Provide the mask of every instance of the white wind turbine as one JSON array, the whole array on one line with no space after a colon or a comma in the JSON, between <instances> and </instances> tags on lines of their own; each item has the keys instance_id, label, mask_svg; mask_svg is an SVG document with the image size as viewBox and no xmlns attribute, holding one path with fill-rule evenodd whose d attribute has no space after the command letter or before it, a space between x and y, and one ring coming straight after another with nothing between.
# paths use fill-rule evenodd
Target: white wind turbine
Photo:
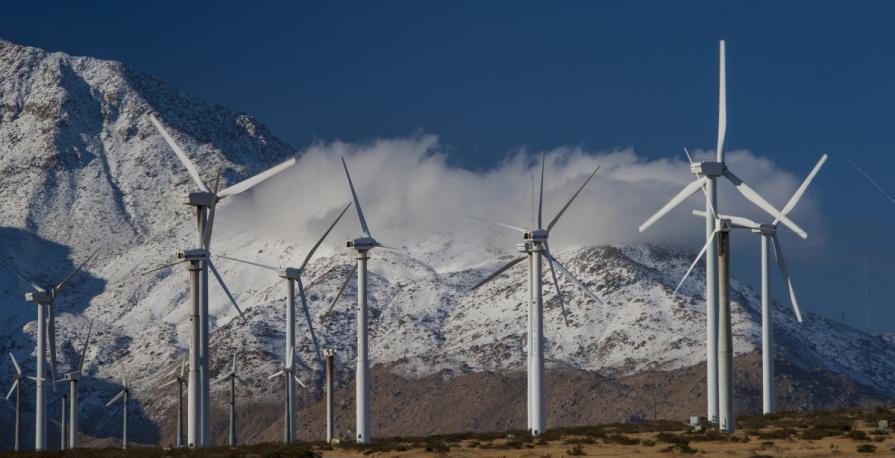
<instances>
[{"instance_id":1,"label":"white wind turbine","mask_svg":"<svg viewBox=\"0 0 895 458\"><path fill-rule=\"evenodd\" d=\"M244 383L242 379L237 376L237 361L235 352L232 359L232 368L230 372L224 375L221 381L229 381L230 387L230 394L228 408L229 412L228 433L228 445L232 447L237 446L236 425L236 395L235 397L236 382Z\"/></svg>"},{"instance_id":2,"label":"white wind turbine","mask_svg":"<svg viewBox=\"0 0 895 458\"><path fill-rule=\"evenodd\" d=\"M181 363L179 375L160 386L159 389L169 386L176 383L178 387L178 412L176 438L176 447L179 448L183 447L184 443L183 430L183 421L184 417L183 410L183 385L187 382L186 378L186 362L185 360Z\"/></svg>"},{"instance_id":3,"label":"white wind turbine","mask_svg":"<svg viewBox=\"0 0 895 458\"><path fill-rule=\"evenodd\" d=\"M14 443L14 451L21 451L21 414L22 398L21 391L23 382L26 377L23 375L23 371L12 353L10 351L9 355L15 368L16 374L15 380L10 389L6 397L7 401L15 391L16 395L15 418Z\"/></svg>"},{"instance_id":4,"label":"white wind turbine","mask_svg":"<svg viewBox=\"0 0 895 458\"><path fill-rule=\"evenodd\" d=\"M69 448L78 448L78 384L83 374L83 367L92 330L93 320L91 320L86 337L81 350L78 363L76 370L66 373L62 382L69 381L69 426L70 430L69 439Z\"/></svg>"},{"instance_id":5,"label":"white wind turbine","mask_svg":"<svg viewBox=\"0 0 895 458\"><path fill-rule=\"evenodd\" d=\"M528 402L528 428L535 435L542 434L545 430L544 391L543 381L544 367L543 344L543 291L542 256L547 259L553 281L564 319L568 323L555 269L559 269L567 278L598 303L602 303L598 297L592 292L551 254L548 243L549 234L566 210L598 171L599 167L595 169L549 223L545 229L543 225L543 201L544 159L542 155L540 186L537 214L537 229L526 229L469 216L471 218L521 232L523 236L523 242L517 245L517 250L525 254L514 259L474 286L474 290L493 279L520 262L527 259L529 268L528 345Z\"/></svg>"},{"instance_id":6,"label":"white wind turbine","mask_svg":"<svg viewBox=\"0 0 895 458\"><path fill-rule=\"evenodd\" d=\"M718 207L716 190L718 177L722 177L731 183L740 194L803 238L807 237L806 232L769 203L728 168L724 161L724 144L727 120L725 54L725 43L722 39L720 43L719 78L719 117L718 121L717 158L716 162L706 161L690 164L690 170L698 178L686 186L664 206L639 227L639 231L643 232L675 207L700 190L705 194L706 202L705 234L707 241L705 250L706 256L706 297L707 403L708 418L710 422L718 424L719 419L718 316L718 261L715 242L718 232L716 226L716 214Z\"/></svg>"},{"instance_id":7,"label":"white wind turbine","mask_svg":"<svg viewBox=\"0 0 895 458\"><path fill-rule=\"evenodd\" d=\"M208 417L209 411L209 359L208 270L210 269L223 290L244 320L242 313L211 259L209 253L216 206L224 198L244 192L294 164L293 158L234 185L219 191L220 170L212 188L202 181L197 168L156 118L150 114L150 120L187 170L199 191L188 193L187 203L195 208L199 248L188 250L178 253L179 262L191 262L189 267L193 308L191 318L193 325L193 336L190 351L190 362L188 408L188 442L190 446L204 447L210 444L210 438Z\"/></svg>"},{"instance_id":8,"label":"white wind turbine","mask_svg":"<svg viewBox=\"0 0 895 458\"><path fill-rule=\"evenodd\" d=\"M309 251L298 268L288 267L277 267L227 256L219 255L218 257L251 265L269 270L277 273L279 277L286 280L287 294L286 310L284 358L288 359L290 352L294 353L296 321L295 314L295 287L297 283L303 311L318 360L320 360L320 353L301 276L318 248L351 205L349 202ZM287 443L293 442L295 438L294 419L294 414L297 408L295 396L295 384L293 378L286 378L286 391L287 415L292 417L292 419L287 418L285 422L287 430Z\"/></svg>"},{"instance_id":9,"label":"white wind turbine","mask_svg":"<svg viewBox=\"0 0 895 458\"><path fill-rule=\"evenodd\" d=\"M271 380L282 377L284 381L284 388L288 388L293 381L303 388L307 386L299 379L294 370L294 346L289 348L283 367L277 372L269 376L267 380ZM295 421L295 411L293 410L294 402L291 405L288 396L284 400L284 443L290 443L294 441Z\"/></svg>"},{"instance_id":10,"label":"white wind turbine","mask_svg":"<svg viewBox=\"0 0 895 458\"><path fill-rule=\"evenodd\" d=\"M123 389L105 405L107 408L120 399L122 399L123 417L122 449L127 449L129 444L128 439L128 428L129 406L130 389L127 380L123 379Z\"/></svg>"},{"instance_id":11,"label":"white wind turbine","mask_svg":"<svg viewBox=\"0 0 895 458\"><path fill-rule=\"evenodd\" d=\"M760 224L749 219L737 216L723 215L718 215L719 218L731 221L733 228L746 229L760 236L761 270L762 351L762 365L763 373L762 384L763 414L773 413L775 409L773 329L773 318L771 314L771 297L769 272L771 268L770 264L769 247L773 247L776 261L784 282L787 286L791 303L797 320L802 321L801 315L789 272L777 234L780 222L775 219L771 224ZM788 215L794 208L828 157L824 154L787 203L781 212ZM702 217L706 215L704 211L693 211L694 215ZM679 288L687 276L678 284Z\"/></svg>"},{"instance_id":12,"label":"white wind turbine","mask_svg":"<svg viewBox=\"0 0 895 458\"><path fill-rule=\"evenodd\" d=\"M50 372L55 390L56 343L55 338L55 318L54 313L55 301L70 281L98 252L98 250L92 254L81 264L64 278L58 285L44 289L23 275L4 261L0 259L0 264L12 273L20 280L32 287L33 291L25 294L26 301L37 303L37 328L38 332L37 341L36 368L35 380L36 384L35 409L35 449L39 451L47 449L47 410L45 360L45 354L49 345L50 361Z\"/></svg>"}]
</instances>

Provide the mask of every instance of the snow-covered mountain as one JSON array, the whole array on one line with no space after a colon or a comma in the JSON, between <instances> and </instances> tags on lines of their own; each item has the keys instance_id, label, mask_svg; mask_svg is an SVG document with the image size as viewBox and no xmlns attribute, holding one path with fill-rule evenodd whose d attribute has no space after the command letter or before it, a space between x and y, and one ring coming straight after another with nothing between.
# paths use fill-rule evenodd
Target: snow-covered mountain
<instances>
[{"instance_id":1,"label":"snow-covered mountain","mask_svg":"<svg viewBox=\"0 0 895 458\"><path fill-rule=\"evenodd\" d=\"M96 416L91 428L107 415L98 407L124 375L134 382L137 398L152 416L161 401L140 394L154 391L188 350L187 275L181 265L143 276L144 270L170 262L177 249L190 248L195 238L193 218L183 200L193 183L145 116L154 112L168 125L207 178L223 167L223 181L230 184L298 153L249 116L189 96L115 62L42 51L0 40L0 257L45 284L57 281L96 248L102 252L64 293L57 306L60 371L67 371L92 319L96 337L86 357L87 387L95 394L84 399L85 416ZM469 288L510 257L503 252L476 243L471 235L441 233L403 247L407 251L374 250L370 263L371 361L408 377L422 377L448 368L457 371L510 371L524 368L526 279L523 264L472 293ZM692 254L643 244L559 249L555 254L601 298L600 304L579 293L570 282L560 279L570 324L564 322L548 272L545 276L545 328L548 365L595 371L611 376L694 366L705 359L704 276L700 268L675 298L670 293L692 259ZM253 385L250 396L269 399L277 388L265 380L282 358L285 286L274 273L250 266L221 260L216 263L247 314L243 324L215 284L211 288L213 374L224 367L234 351L241 354L243 377ZM800 325L789 309L776 304L777 355L804 369L824 368L870 386L889 397L895 394L895 344L808 312ZM310 265L304 278L320 345L337 349L338 360L350 366L355 353L354 284L350 285L331 312L326 312L344 277L353 271L351 254L333 237ZM0 352L12 351L32 371L35 310L21 298L27 289L12 276L0 273ZM296 242L262 237L251 230L218 231L215 252L277 265L296 264L309 248ZM733 281L734 349L739 354L755 351L760 343L759 298L749 286ZM304 378L311 379L316 365L312 343L302 320L298 331ZM10 380L12 365L0 363L0 380Z\"/></svg>"}]
</instances>

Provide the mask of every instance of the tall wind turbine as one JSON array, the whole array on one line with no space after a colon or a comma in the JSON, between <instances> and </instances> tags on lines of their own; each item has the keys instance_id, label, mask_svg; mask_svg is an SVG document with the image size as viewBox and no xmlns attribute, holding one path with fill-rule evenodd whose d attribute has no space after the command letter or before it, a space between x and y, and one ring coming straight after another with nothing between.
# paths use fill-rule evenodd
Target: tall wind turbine
<instances>
[{"instance_id":1,"label":"tall wind turbine","mask_svg":"<svg viewBox=\"0 0 895 458\"><path fill-rule=\"evenodd\" d=\"M129 405L130 388L126 379L123 379L123 389L105 405L107 408L120 399L122 399L123 413L123 419L122 448L127 449L129 444L128 439L128 427Z\"/></svg>"},{"instance_id":2,"label":"tall wind turbine","mask_svg":"<svg viewBox=\"0 0 895 458\"><path fill-rule=\"evenodd\" d=\"M229 412L228 433L228 445L232 447L237 446L236 425L236 395L235 397L236 381L242 383L242 379L237 376L237 355L234 353L232 360L232 370L222 378L222 381L229 381L230 387L230 395L228 407Z\"/></svg>"},{"instance_id":3,"label":"tall wind turbine","mask_svg":"<svg viewBox=\"0 0 895 458\"><path fill-rule=\"evenodd\" d=\"M275 272L286 281L287 295L286 310L284 359L288 360L290 352L294 353L296 321L295 314L295 287L297 283L303 311L318 360L321 361L320 353L301 276L318 248L351 205L349 202L343 209L306 255L299 267L275 267L259 263L221 255L218 257L251 265ZM287 412L292 412L293 417L297 409L294 379L286 377L285 381L286 385L286 394ZM288 434L288 442L294 441L295 431L293 427ZM289 427L290 422L287 418L286 426ZM294 420L290 423L294 426Z\"/></svg>"},{"instance_id":4,"label":"tall wind turbine","mask_svg":"<svg viewBox=\"0 0 895 458\"><path fill-rule=\"evenodd\" d=\"M598 297L592 292L551 254L548 243L549 234L563 214L597 172L599 167L594 170L548 224L545 229L543 225L544 158L542 155L540 186L537 214L537 229L526 229L473 217L471 218L521 232L523 237L523 242L517 245L517 250L525 254L514 259L474 286L473 290L492 280L522 261L527 259L529 268L528 347L528 427L534 436L545 432L544 389L543 382L544 367L543 344L543 287L542 256L547 259L554 285L564 318L568 322L562 297L557 280L556 269L558 269L579 288L598 303L602 303Z\"/></svg>"},{"instance_id":5,"label":"tall wind turbine","mask_svg":"<svg viewBox=\"0 0 895 458\"><path fill-rule=\"evenodd\" d=\"M9 355L15 368L16 374L15 380L10 389L6 397L7 401L15 391L16 395L15 418L14 443L14 451L21 451L21 413L22 397L21 395L22 383L25 378L21 368L12 353L10 351Z\"/></svg>"},{"instance_id":6,"label":"tall wind turbine","mask_svg":"<svg viewBox=\"0 0 895 458\"><path fill-rule=\"evenodd\" d=\"M643 232L670 211L699 190L703 191L706 203L705 234L707 241L705 250L706 256L706 300L707 402L708 420L713 423L719 423L718 318L718 258L715 244L717 233L715 225L718 206L716 190L718 177L723 177L733 185L738 192L751 202L778 220L803 238L807 237L806 232L769 203L728 168L724 161L724 142L726 134L727 117L726 94L725 43L722 39L719 51L719 105L718 134L716 151L718 159L714 162L707 161L690 164L690 171L696 175L697 179L687 185L663 207L640 226L638 231Z\"/></svg>"},{"instance_id":7,"label":"tall wind turbine","mask_svg":"<svg viewBox=\"0 0 895 458\"><path fill-rule=\"evenodd\" d=\"M169 386L176 383L178 387L178 412L176 438L176 447L180 448L184 446L183 426L184 415L183 408L183 386L186 381L186 361L184 360L181 364L179 374L173 379L160 386L159 389Z\"/></svg>"},{"instance_id":8,"label":"tall wind turbine","mask_svg":"<svg viewBox=\"0 0 895 458\"><path fill-rule=\"evenodd\" d=\"M295 164L295 159L293 158L234 185L219 191L220 171L213 187L209 187L201 178L197 168L154 115L150 115L150 120L187 170L199 190L187 195L187 203L195 208L199 248L177 253L182 262L188 261L194 302L198 305L193 321L195 346L191 346L188 421L188 441L191 446L202 447L209 445L210 439L208 416L209 412L209 377L208 368L209 360L208 271L210 269L226 294L242 317L242 313L209 256L211 239L216 206L222 199L245 191Z\"/></svg>"},{"instance_id":9,"label":"tall wind turbine","mask_svg":"<svg viewBox=\"0 0 895 458\"><path fill-rule=\"evenodd\" d=\"M760 236L761 272L762 347L762 362L763 376L762 381L763 405L763 414L773 413L775 409L774 362L773 335L773 318L771 314L771 294L769 273L771 269L769 251L772 246L775 258L784 282L787 286L791 303L797 320L802 321L801 315L789 272L777 234L779 227L779 219L767 224L760 224L749 219L737 216L723 215L717 215L722 219L730 220L735 228L746 229ZM814 178L829 157L824 154L787 203L781 212L788 215L794 208ZM705 212L699 211L693 211L696 216L705 217Z\"/></svg>"},{"instance_id":10,"label":"tall wind turbine","mask_svg":"<svg viewBox=\"0 0 895 458\"><path fill-rule=\"evenodd\" d=\"M63 381L69 382L69 400L70 404L69 411L69 426L70 430L69 439L69 448L78 448L78 384L83 374L83 367L86 357L86 353L89 343L93 324L93 320L91 320L86 337L81 350L78 363L76 370L66 373Z\"/></svg>"},{"instance_id":11,"label":"tall wind turbine","mask_svg":"<svg viewBox=\"0 0 895 458\"><path fill-rule=\"evenodd\" d=\"M293 381L305 389L306 385L299 379L294 370L294 347L290 347L287 357L282 368L277 372L269 376L267 380L271 380L282 377L284 381L284 388L288 388ZM291 443L294 441L295 423L295 419L294 400L291 404L287 394L284 404L284 443Z\"/></svg>"},{"instance_id":12,"label":"tall wind turbine","mask_svg":"<svg viewBox=\"0 0 895 458\"><path fill-rule=\"evenodd\" d=\"M47 449L47 413L45 356L49 345L50 361L50 371L53 383L55 383L56 348L55 339L55 326L54 307L55 301L70 281L98 252L98 249L59 283L55 286L44 288L30 280L4 261L0 260L0 264L12 273L20 280L30 286L34 290L25 294L26 301L37 303L37 328L38 332L37 341L36 370L35 378L36 384L35 409L35 449L39 451Z\"/></svg>"}]
</instances>

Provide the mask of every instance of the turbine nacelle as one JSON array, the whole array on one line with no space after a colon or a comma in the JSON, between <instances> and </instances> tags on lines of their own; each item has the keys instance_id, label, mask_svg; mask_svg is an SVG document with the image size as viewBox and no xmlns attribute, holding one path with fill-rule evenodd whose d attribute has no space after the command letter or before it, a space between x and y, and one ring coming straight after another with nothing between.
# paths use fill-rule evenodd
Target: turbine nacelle
<instances>
[{"instance_id":1,"label":"turbine nacelle","mask_svg":"<svg viewBox=\"0 0 895 458\"><path fill-rule=\"evenodd\" d=\"M723 162L697 162L690 164L691 172L697 175L702 176L717 177L722 176L726 168Z\"/></svg>"},{"instance_id":2,"label":"turbine nacelle","mask_svg":"<svg viewBox=\"0 0 895 458\"><path fill-rule=\"evenodd\" d=\"M220 200L218 196L211 192L198 191L196 192L192 192L188 194L185 203L192 206L205 207L211 207L217 204L218 201Z\"/></svg>"},{"instance_id":3,"label":"turbine nacelle","mask_svg":"<svg viewBox=\"0 0 895 458\"><path fill-rule=\"evenodd\" d=\"M177 258L186 261L202 261L208 259L208 250L204 249L192 249L183 251L177 253Z\"/></svg>"},{"instance_id":4,"label":"turbine nacelle","mask_svg":"<svg viewBox=\"0 0 895 458\"><path fill-rule=\"evenodd\" d=\"M25 294L25 300L29 302L33 302L41 304L45 304L53 302L54 297L53 296L52 291L33 291Z\"/></svg>"},{"instance_id":5,"label":"turbine nacelle","mask_svg":"<svg viewBox=\"0 0 895 458\"><path fill-rule=\"evenodd\" d=\"M716 232L730 232L733 228L733 224L730 219L722 218L718 218L716 221Z\"/></svg>"},{"instance_id":6,"label":"turbine nacelle","mask_svg":"<svg viewBox=\"0 0 895 458\"><path fill-rule=\"evenodd\" d=\"M371 237L363 237L355 239L347 240L346 247L355 249L359 251L365 251L369 250L378 246L379 244L376 240Z\"/></svg>"},{"instance_id":7,"label":"turbine nacelle","mask_svg":"<svg viewBox=\"0 0 895 458\"><path fill-rule=\"evenodd\" d=\"M301 273L301 269L288 267L279 271L279 277L281 278L293 280L298 281Z\"/></svg>"},{"instance_id":8,"label":"turbine nacelle","mask_svg":"<svg viewBox=\"0 0 895 458\"><path fill-rule=\"evenodd\" d=\"M81 374L76 371L75 372L71 372L64 374L64 379L65 381L69 381L76 382L81 379Z\"/></svg>"},{"instance_id":9,"label":"turbine nacelle","mask_svg":"<svg viewBox=\"0 0 895 458\"><path fill-rule=\"evenodd\" d=\"M772 236L776 234L777 230L777 226L773 224L760 224L758 228L751 229L752 233L764 235L768 236Z\"/></svg>"},{"instance_id":10,"label":"turbine nacelle","mask_svg":"<svg viewBox=\"0 0 895 458\"><path fill-rule=\"evenodd\" d=\"M536 229L523 232L523 239L527 242L546 242L549 235L549 231L545 229Z\"/></svg>"}]
</instances>

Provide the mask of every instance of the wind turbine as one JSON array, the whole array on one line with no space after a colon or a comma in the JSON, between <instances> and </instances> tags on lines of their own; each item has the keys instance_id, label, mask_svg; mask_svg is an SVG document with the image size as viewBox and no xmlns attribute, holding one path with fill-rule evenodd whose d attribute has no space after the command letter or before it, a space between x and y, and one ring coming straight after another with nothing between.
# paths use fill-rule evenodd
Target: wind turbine
<instances>
[{"instance_id":1,"label":"wind turbine","mask_svg":"<svg viewBox=\"0 0 895 458\"><path fill-rule=\"evenodd\" d=\"M120 399L122 399L123 413L123 423L122 446L123 450L128 448L128 427L129 405L129 401L130 389L127 380L123 378L123 389L105 405L107 408Z\"/></svg>"},{"instance_id":2,"label":"wind turbine","mask_svg":"<svg viewBox=\"0 0 895 458\"><path fill-rule=\"evenodd\" d=\"M4 261L0 259L0 264L12 273L20 280L32 287L33 291L25 294L25 300L37 304L37 328L38 332L37 341L36 370L35 378L36 384L35 409L35 449L39 451L47 449L47 410L45 360L45 354L49 345L50 361L50 371L55 391L56 355L54 303L70 281L98 252L98 250L90 255L86 260L70 273L56 286L44 288L30 280Z\"/></svg>"},{"instance_id":3,"label":"wind turbine","mask_svg":"<svg viewBox=\"0 0 895 458\"><path fill-rule=\"evenodd\" d=\"M22 383L25 378L21 368L12 353L10 351L9 355L15 368L16 374L15 380L10 389L6 397L7 401L15 391L16 395L15 418L14 443L14 451L21 451L21 411L22 397L21 395Z\"/></svg>"},{"instance_id":4,"label":"wind turbine","mask_svg":"<svg viewBox=\"0 0 895 458\"><path fill-rule=\"evenodd\" d=\"M188 417L188 441L191 446L202 447L209 445L210 439L208 416L209 412L209 359L208 272L209 268L244 321L241 310L214 265L210 257L210 246L216 206L224 198L246 191L296 163L293 158L223 190L219 190L220 178L220 169L213 187L209 187L201 178L197 168L154 115L149 115L150 120L187 170L199 190L187 195L187 204L195 207L199 248L177 253L182 262L190 261L191 289L194 303L193 320L194 344L191 348Z\"/></svg>"},{"instance_id":5,"label":"wind turbine","mask_svg":"<svg viewBox=\"0 0 895 458\"><path fill-rule=\"evenodd\" d=\"M325 384L326 396L326 441L328 444L332 444L333 435L334 431L333 426L334 382L334 350L330 348L325 350L326 363L325 368L325 374L326 380Z\"/></svg>"},{"instance_id":6,"label":"wind turbine","mask_svg":"<svg viewBox=\"0 0 895 458\"><path fill-rule=\"evenodd\" d=\"M269 376L267 380L271 380L281 377L284 379L284 388L287 388L293 381L303 388L307 387L296 375L294 369L294 346L289 348L288 354L283 367L277 372ZM287 394L287 398L284 402L284 443L293 443L296 424L295 426L295 410L291 410L294 405L294 399L291 404Z\"/></svg>"},{"instance_id":7,"label":"wind turbine","mask_svg":"<svg viewBox=\"0 0 895 458\"><path fill-rule=\"evenodd\" d=\"M775 409L773 329L773 321L771 313L771 297L769 272L771 268L769 252L770 247L773 247L775 258L782 277L787 286L791 303L797 320L802 323L801 315L792 283L777 234L780 222L776 219L768 224L760 224L749 219L737 216L719 215L719 218L730 220L733 224L733 228L746 229L760 236L761 270L762 349L762 362L763 376L762 380L763 394L763 414L773 413ZM789 214L797 204L807 188L826 161L828 156L824 154L781 211L784 214ZM699 211L693 211L696 216L705 217L705 212Z\"/></svg>"},{"instance_id":8,"label":"wind turbine","mask_svg":"<svg viewBox=\"0 0 895 458\"><path fill-rule=\"evenodd\" d=\"M79 357L79 361L76 370L66 373L62 382L69 381L69 400L70 404L69 413L69 426L70 430L69 439L69 448L78 448L78 384L83 374L83 367L86 357L86 353L89 343L93 324L93 320L91 320L86 338L83 344Z\"/></svg>"},{"instance_id":9,"label":"wind turbine","mask_svg":"<svg viewBox=\"0 0 895 458\"><path fill-rule=\"evenodd\" d=\"M527 229L470 216L471 218L521 232L523 236L523 242L517 245L517 250L525 254L514 259L471 288L474 290L497 277L520 262L527 259L529 268L528 345L528 427L533 435L540 435L545 431L544 390L543 381L544 367L543 344L543 286L542 257L546 257L566 325L568 321L557 279L556 269L558 269L579 288L598 303L603 302L551 254L548 242L549 234L564 213L597 172L599 167L594 170L548 224L544 229L543 220L544 156L541 157L541 165L540 188L537 213L537 229Z\"/></svg>"},{"instance_id":10,"label":"wind turbine","mask_svg":"<svg viewBox=\"0 0 895 458\"><path fill-rule=\"evenodd\" d=\"M159 387L161 389L176 383L178 387L178 413L177 422L176 445L177 448L181 448L184 444L183 429L183 384L186 383L186 361L184 360L181 365L179 375Z\"/></svg>"},{"instance_id":11,"label":"wind turbine","mask_svg":"<svg viewBox=\"0 0 895 458\"><path fill-rule=\"evenodd\" d=\"M288 360L290 352L295 347L295 330L296 326L295 311L295 288L297 284L305 317L318 360L320 361L320 353L301 277L315 252L352 204L348 203L306 255L303 261L297 268L287 267L275 267L259 263L221 255L218 257L251 265L272 271L277 273L279 277L285 279L287 290L287 300L285 313L286 319L285 343L284 356ZM295 396L295 385L292 378L286 378L286 399L288 412L295 412L297 407ZM288 442L293 442L295 432L293 428L288 435Z\"/></svg>"},{"instance_id":12,"label":"wind turbine","mask_svg":"<svg viewBox=\"0 0 895 458\"><path fill-rule=\"evenodd\" d=\"M690 170L697 178L686 186L655 214L645 221L639 228L640 233L644 231L685 200L700 190L704 193L706 202L705 234L707 241L705 250L706 256L706 270L707 388L708 418L710 422L718 424L719 420L718 313L718 272L718 259L715 243L717 234L716 227L716 214L718 210L718 203L716 191L718 178L722 177L729 181L742 196L792 230L804 239L808 236L802 229L769 203L728 168L724 160L724 143L726 134L727 114L726 98L725 41L721 40L719 50L719 105L718 134L716 151L717 157L716 161L690 162Z\"/></svg>"},{"instance_id":13,"label":"wind turbine","mask_svg":"<svg viewBox=\"0 0 895 458\"><path fill-rule=\"evenodd\" d=\"M232 370L223 377L220 381L229 381L230 385L229 413L228 436L228 445L232 447L237 446L236 429L236 400L235 393L236 381L243 382L237 375L237 363L236 354L234 353L232 360Z\"/></svg>"},{"instance_id":14,"label":"wind turbine","mask_svg":"<svg viewBox=\"0 0 895 458\"><path fill-rule=\"evenodd\" d=\"M60 428L60 450L64 450L66 447L66 410L67 396L62 393L60 407L61 407Z\"/></svg>"}]
</instances>

